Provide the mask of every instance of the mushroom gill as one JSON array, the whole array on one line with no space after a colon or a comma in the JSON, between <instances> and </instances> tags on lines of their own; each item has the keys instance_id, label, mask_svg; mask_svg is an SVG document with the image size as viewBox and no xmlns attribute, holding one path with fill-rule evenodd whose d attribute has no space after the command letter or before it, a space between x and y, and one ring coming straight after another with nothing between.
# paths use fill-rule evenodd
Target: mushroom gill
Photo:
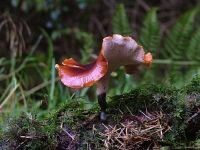
<instances>
[{"instance_id":1,"label":"mushroom gill","mask_svg":"<svg viewBox=\"0 0 200 150\"><path fill-rule=\"evenodd\" d=\"M101 51L96 61L92 63L84 65L80 64L73 59L73 58L63 60L62 65L55 64L57 65L55 66L58 71L58 73L62 83L66 86L70 87L74 89L79 89L85 87L91 86L96 82L99 80L106 74L108 66L108 63L105 57L104 56L102 51Z\"/></svg>"}]
</instances>

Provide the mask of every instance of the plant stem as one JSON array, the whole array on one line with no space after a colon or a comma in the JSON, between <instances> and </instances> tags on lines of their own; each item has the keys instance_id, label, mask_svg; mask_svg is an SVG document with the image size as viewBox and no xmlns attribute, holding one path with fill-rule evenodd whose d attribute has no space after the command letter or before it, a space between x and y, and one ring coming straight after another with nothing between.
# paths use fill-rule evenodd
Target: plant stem
<instances>
[{"instance_id":1,"label":"plant stem","mask_svg":"<svg viewBox=\"0 0 200 150\"><path fill-rule=\"evenodd\" d=\"M0 109L4 108L3 107L8 101L12 96L16 90L19 86L19 84L17 84L12 90L2 103L0 105Z\"/></svg>"},{"instance_id":2,"label":"plant stem","mask_svg":"<svg viewBox=\"0 0 200 150\"><path fill-rule=\"evenodd\" d=\"M153 64L160 64L173 65L171 64L176 65L200 65L200 62L196 61L181 61L169 59L162 59L164 60L160 59L154 59L153 62Z\"/></svg>"}]
</instances>

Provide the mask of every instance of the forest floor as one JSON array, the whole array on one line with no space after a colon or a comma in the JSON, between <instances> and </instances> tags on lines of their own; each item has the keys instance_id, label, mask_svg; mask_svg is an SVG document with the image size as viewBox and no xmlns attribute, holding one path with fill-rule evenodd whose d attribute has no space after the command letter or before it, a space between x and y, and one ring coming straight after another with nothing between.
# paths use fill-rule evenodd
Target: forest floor
<instances>
[{"instance_id":1,"label":"forest floor","mask_svg":"<svg viewBox=\"0 0 200 150\"><path fill-rule=\"evenodd\" d=\"M18 118L13 118L9 120L6 127L7 129L2 134L2 138L0 144L0 149L71 149L126 149L157 149L161 148L166 149L196 149L200 148L199 130L200 128L200 78L196 76L191 83L179 89L172 87L168 87L161 85L144 85L132 90L131 92L109 98L108 109L108 119L105 123L100 122L98 115L99 110L96 106L88 110L85 110L81 108L82 102L79 100L73 99L60 107L57 111L51 112L43 119L37 118L37 116L32 114L23 114Z\"/></svg>"}]
</instances>

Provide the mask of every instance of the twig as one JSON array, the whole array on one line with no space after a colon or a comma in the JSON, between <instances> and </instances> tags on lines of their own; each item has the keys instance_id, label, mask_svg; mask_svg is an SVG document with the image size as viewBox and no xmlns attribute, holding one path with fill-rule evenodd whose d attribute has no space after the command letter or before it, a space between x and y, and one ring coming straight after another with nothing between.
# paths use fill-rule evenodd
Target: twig
<instances>
[{"instance_id":1,"label":"twig","mask_svg":"<svg viewBox=\"0 0 200 150\"><path fill-rule=\"evenodd\" d=\"M138 111L141 113L147 118L151 120L153 119L151 118L144 113L140 110Z\"/></svg>"},{"instance_id":2,"label":"twig","mask_svg":"<svg viewBox=\"0 0 200 150\"><path fill-rule=\"evenodd\" d=\"M127 106L125 104L125 106L131 115L133 116L133 114Z\"/></svg>"},{"instance_id":3,"label":"twig","mask_svg":"<svg viewBox=\"0 0 200 150\"><path fill-rule=\"evenodd\" d=\"M24 141L18 145L15 149L16 150L20 149L22 145L23 145L28 141L26 140Z\"/></svg>"},{"instance_id":4,"label":"twig","mask_svg":"<svg viewBox=\"0 0 200 150\"><path fill-rule=\"evenodd\" d=\"M68 131L63 128L61 128L72 140L76 140L75 139L74 137L76 136L71 135Z\"/></svg>"},{"instance_id":5,"label":"twig","mask_svg":"<svg viewBox=\"0 0 200 150\"><path fill-rule=\"evenodd\" d=\"M160 126L156 125L154 126L153 126L143 130L141 130L141 133L144 133L152 129L157 128Z\"/></svg>"},{"instance_id":6,"label":"twig","mask_svg":"<svg viewBox=\"0 0 200 150\"><path fill-rule=\"evenodd\" d=\"M143 0L139 0L137 1L138 3L139 4L146 10L144 11L148 11L150 8L148 4Z\"/></svg>"},{"instance_id":7,"label":"twig","mask_svg":"<svg viewBox=\"0 0 200 150\"><path fill-rule=\"evenodd\" d=\"M45 137L37 136L20 136L20 138L27 139L41 139Z\"/></svg>"},{"instance_id":8,"label":"twig","mask_svg":"<svg viewBox=\"0 0 200 150\"><path fill-rule=\"evenodd\" d=\"M168 123L160 122L160 118L162 120L166 119L164 114L160 113L149 113L145 114L141 111L139 112L143 113L142 118L144 114L145 116L141 124L136 123L136 122L131 120L127 120L118 124L114 126L108 125L107 126L103 124L105 128L104 132L100 132L99 135L104 137L104 145L107 150L111 147L117 149L125 149L130 150L135 148L136 147L140 147L141 149L142 144L147 141L152 142L152 144L156 145L154 138L158 139L157 138L162 140L164 135L169 129ZM149 148L152 147L150 143Z\"/></svg>"},{"instance_id":9,"label":"twig","mask_svg":"<svg viewBox=\"0 0 200 150\"><path fill-rule=\"evenodd\" d=\"M200 109L198 109L198 111L185 121L187 122L188 123L194 118L200 114Z\"/></svg>"}]
</instances>

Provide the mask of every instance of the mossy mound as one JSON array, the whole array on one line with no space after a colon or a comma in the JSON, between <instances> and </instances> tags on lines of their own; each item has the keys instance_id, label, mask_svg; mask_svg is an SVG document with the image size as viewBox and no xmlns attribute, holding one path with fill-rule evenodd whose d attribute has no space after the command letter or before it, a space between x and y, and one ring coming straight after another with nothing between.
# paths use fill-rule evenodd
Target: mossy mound
<instances>
[{"instance_id":1,"label":"mossy mound","mask_svg":"<svg viewBox=\"0 0 200 150\"><path fill-rule=\"evenodd\" d=\"M111 97L108 106L108 122L105 124L101 123L98 118L98 109L96 106L89 110L84 110L82 106L83 104L81 101L73 100L59 107L59 109L51 113L41 120L35 116L28 114L23 114L18 118L12 119L8 122L6 130L3 130L1 138L0 147L4 149L71 149L98 149L102 148L113 149L142 149L166 146L187 146L194 145L198 146L198 142L200 126L200 78L196 77L190 84L180 89L173 87L167 87L163 85L144 85L137 88L128 93Z\"/></svg>"}]
</instances>

